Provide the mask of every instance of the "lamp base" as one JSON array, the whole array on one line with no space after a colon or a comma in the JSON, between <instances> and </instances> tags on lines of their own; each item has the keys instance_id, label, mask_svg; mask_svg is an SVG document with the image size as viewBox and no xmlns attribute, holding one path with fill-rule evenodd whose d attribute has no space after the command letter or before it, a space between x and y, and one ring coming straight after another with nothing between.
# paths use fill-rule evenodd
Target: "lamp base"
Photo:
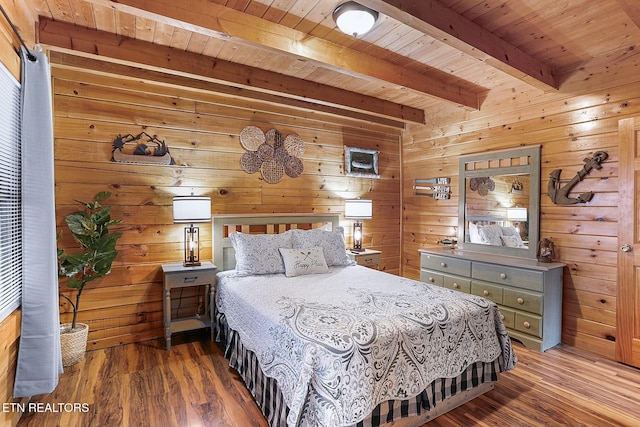
<instances>
[{"instance_id":1,"label":"lamp base","mask_svg":"<svg viewBox=\"0 0 640 427\"><path fill-rule=\"evenodd\" d=\"M201 262L197 261L186 261L182 264L186 267L200 266L201 264Z\"/></svg>"},{"instance_id":2,"label":"lamp base","mask_svg":"<svg viewBox=\"0 0 640 427\"><path fill-rule=\"evenodd\" d=\"M349 250L353 253L361 253L365 251L365 249L359 248L360 249L354 248L352 248Z\"/></svg>"}]
</instances>

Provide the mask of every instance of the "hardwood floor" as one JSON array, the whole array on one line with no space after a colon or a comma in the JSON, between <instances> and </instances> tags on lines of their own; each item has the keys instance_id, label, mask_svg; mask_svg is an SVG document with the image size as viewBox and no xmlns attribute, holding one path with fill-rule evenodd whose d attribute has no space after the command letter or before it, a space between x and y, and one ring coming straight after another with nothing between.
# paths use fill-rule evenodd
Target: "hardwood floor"
<instances>
[{"instance_id":1,"label":"hardwood floor","mask_svg":"<svg viewBox=\"0 0 640 427\"><path fill-rule=\"evenodd\" d=\"M267 424L246 388L235 372L229 368L220 348L207 340L206 333L176 335L170 354L164 348L164 342L160 340L132 344L89 352L81 363L66 369L55 392L31 399L39 411L24 413L17 427L80 426L94 427L113 426L232 426L263 427ZM494 390L430 422L425 426L636 426L640 425L640 370L594 356L563 344L541 354L514 343L519 360L516 369L502 375Z\"/></svg>"}]
</instances>

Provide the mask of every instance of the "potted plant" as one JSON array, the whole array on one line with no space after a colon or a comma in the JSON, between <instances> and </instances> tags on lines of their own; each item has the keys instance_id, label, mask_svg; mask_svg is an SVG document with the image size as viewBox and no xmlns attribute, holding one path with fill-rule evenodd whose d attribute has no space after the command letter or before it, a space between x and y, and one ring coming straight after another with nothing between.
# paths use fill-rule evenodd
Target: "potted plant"
<instances>
[{"instance_id":1,"label":"potted plant","mask_svg":"<svg viewBox=\"0 0 640 427\"><path fill-rule=\"evenodd\" d=\"M88 324L77 323L77 318L82 292L87 284L110 273L112 264L117 255L116 243L123 233L108 231L111 226L123 221L111 219L110 212L112 206L103 206L99 203L106 200L112 195L107 190L96 194L91 202L76 201L84 206L84 210L74 212L65 216L65 221L74 239L80 246L80 251L76 253L65 253L64 249L57 248L59 279L67 278L66 286L77 290L75 302L65 294L59 293L62 297L69 301L73 309L73 316L71 324L61 324L61 345L63 357L63 366L69 366L79 362L84 356L88 334ZM60 231L58 238L62 235Z\"/></svg>"}]
</instances>

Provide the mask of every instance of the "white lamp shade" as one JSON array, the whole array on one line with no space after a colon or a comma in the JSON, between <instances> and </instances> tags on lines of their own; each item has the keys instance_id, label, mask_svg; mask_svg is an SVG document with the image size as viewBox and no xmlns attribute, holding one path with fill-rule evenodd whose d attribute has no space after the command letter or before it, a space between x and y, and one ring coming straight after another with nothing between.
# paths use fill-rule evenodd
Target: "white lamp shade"
<instances>
[{"instance_id":1,"label":"white lamp shade","mask_svg":"<svg viewBox=\"0 0 640 427\"><path fill-rule=\"evenodd\" d=\"M333 17L338 27L342 32L356 37L360 35L364 34L372 29L378 17L378 13L375 11L359 4L353 1L349 1L338 6L333 13Z\"/></svg>"},{"instance_id":2,"label":"white lamp shade","mask_svg":"<svg viewBox=\"0 0 640 427\"><path fill-rule=\"evenodd\" d=\"M350 219L372 219L372 200L356 199L351 200L345 200L345 218Z\"/></svg>"},{"instance_id":3,"label":"white lamp shade","mask_svg":"<svg viewBox=\"0 0 640 427\"><path fill-rule=\"evenodd\" d=\"M173 199L173 217L174 223L188 223L211 222L211 198L204 196L175 196Z\"/></svg>"},{"instance_id":4,"label":"white lamp shade","mask_svg":"<svg viewBox=\"0 0 640 427\"><path fill-rule=\"evenodd\" d=\"M526 221L527 219L527 209L523 207L514 207L512 208L508 208L507 211L507 219L510 221Z\"/></svg>"}]
</instances>

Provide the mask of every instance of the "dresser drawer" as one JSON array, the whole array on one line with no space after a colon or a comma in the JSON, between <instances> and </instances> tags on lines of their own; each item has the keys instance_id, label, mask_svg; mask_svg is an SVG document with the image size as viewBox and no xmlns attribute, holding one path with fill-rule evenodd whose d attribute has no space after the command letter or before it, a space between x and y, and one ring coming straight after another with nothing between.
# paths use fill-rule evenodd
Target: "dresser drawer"
<instances>
[{"instance_id":1,"label":"dresser drawer","mask_svg":"<svg viewBox=\"0 0 640 427\"><path fill-rule=\"evenodd\" d=\"M501 316L506 327L509 328L513 329L515 325L515 311L503 306L502 305L499 309Z\"/></svg>"},{"instance_id":2,"label":"dresser drawer","mask_svg":"<svg viewBox=\"0 0 640 427\"><path fill-rule=\"evenodd\" d=\"M542 317L534 315L520 312L515 312L515 324L514 329L527 334L542 338L542 329L541 325Z\"/></svg>"},{"instance_id":3,"label":"dresser drawer","mask_svg":"<svg viewBox=\"0 0 640 427\"><path fill-rule=\"evenodd\" d=\"M465 276L471 276L471 262L467 260L423 253L421 256L421 267L427 268L456 275Z\"/></svg>"},{"instance_id":4,"label":"dresser drawer","mask_svg":"<svg viewBox=\"0 0 640 427\"><path fill-rule=\"evenodd\" d=\"M194 271L178 272L165 272L164 283L165 281L165 286L169 287L180 286L180 287L187 286L196 286L200 285L213 284L214 276L213 270L205 271L202 270L198 271Z\"/></svg>"},{"instance_id":5,"label":"dresser drawer","mask_svg":"<svg viewBox=\"0 0 640 427\"><path fill-rule=\"evenodd\" d=\"M522 291L518 289L511 289L505 288L503 291L503 305L525 311L542 315L543 313L543 299L541 294L539 294Z\"/></svg>"},{"instance_id":6,"label":"dresser drawer","mask_svg":"<svg viewBox=\"0 0 640 427\"><path fill-rule=\"evenodd\" d=\"M528 270L519 268L479 262L474 262L472 266L472 278L482 280L519 287L521 288L543 292L543 285L544 275L542 271Z\"/></svg>"},{"instance_id":7,"label":"dresser drawer","mask_svg":"<svg viewBox=\"0 0 640 427\"><path fill-rule=\"evenodd\" d=\"M430 284L441 286L444 286L444 277L442 274L426 270L421 270L420 275L420 281Z\"/></svg>"},{"instance_id":8,"label":"dresser drawer","mask_svg":"<svg viewBox=\"0 0 640 427\"><path fill-rule=\"evenodd\" d=\"M451 289L460 291L466 293L471 293L471 281L472 280L453 276L444 275L443 280L444 278L444 287Z\"/></svg>"},{"instance_id":9,"label":"dresser drawer","mask_svg":"<svg viewBox=\"0 0 640 427\"><path fill-rule=\"evenodd\" d=\"M472 281L471 284L471 292L472 294L484 297L498 304L502 304L503 298L502 287L497 285L493 285L488 283Z\"/></svg>"}]
</instances>

